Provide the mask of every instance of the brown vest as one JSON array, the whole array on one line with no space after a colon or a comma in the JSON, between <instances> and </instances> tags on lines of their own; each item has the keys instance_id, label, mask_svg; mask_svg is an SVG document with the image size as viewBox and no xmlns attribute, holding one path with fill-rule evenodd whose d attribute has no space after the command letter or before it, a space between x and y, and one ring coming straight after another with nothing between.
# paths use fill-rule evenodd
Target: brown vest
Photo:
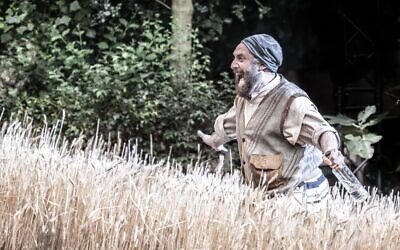
<instances>
[{"instance_id":1,"label":"brown vest","mask_svg":"<svg viewBox=\"0 0 400 250\"><path fill-rule=\"evenodd\" d=\"M296 97L303 96L308 97L307 94L296 85L288 81L281 75L281 82L265 96L249 121L246 127L244 125L244 98L237 96L235 100L237 109L236 118L236 132L241 161L242 170L246 181L254 186L262 186L269 190L273 190L278 191L288 189L287 184L291 177L298 169L298 164L304 153L304 149L298 145L292 145L283 137L283 125L292 102Z\"/></svg>"}]
</instances>

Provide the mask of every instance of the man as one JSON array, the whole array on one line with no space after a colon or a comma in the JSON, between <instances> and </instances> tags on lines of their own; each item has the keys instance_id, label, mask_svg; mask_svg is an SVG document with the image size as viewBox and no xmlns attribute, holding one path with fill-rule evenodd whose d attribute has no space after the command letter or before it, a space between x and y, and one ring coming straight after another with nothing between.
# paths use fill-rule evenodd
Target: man
<instances>
[{"instance_id":1,"label":"man","mask_svg":"<svg viewBox=\"0 0 400 250\"><path fill-rule=\"evenodd\" d=\"M232 106L229 111L217 117L214 126L215 132L210 136L199 131L198 134L204 142L216 150L220 150L224 143L236 139L238 143L242 170L246 182L252 185L265 187L269 192L284 193L293 191L301 194L307 204L319 203L330 198L328 182L318 167L322 162L323 156L326 163L333 168L338 168L343 162L343 157L339 149L340 144L336 130L325 121L305 92L296 85L290 82L276 72L282 63L282 50L278 42L270 35L258 34L244 38L234 50L231 68L235 77L236 97Z\"/></svg>"}]
</instances>

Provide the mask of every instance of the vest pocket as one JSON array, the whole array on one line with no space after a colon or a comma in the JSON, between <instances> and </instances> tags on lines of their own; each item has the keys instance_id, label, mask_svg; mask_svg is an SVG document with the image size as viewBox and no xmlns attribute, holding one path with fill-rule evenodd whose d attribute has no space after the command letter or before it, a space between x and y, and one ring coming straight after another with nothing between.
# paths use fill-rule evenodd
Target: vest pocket
<instances>
[{"instance_id":1,"label":"vest pocket","mask_svg":"<svg viewBox=\"0 0 400 250\"><path fill-rule=\"evenodd\" d=\"M281 167L282 169L283 158L282 154L272 155L262 155L254 154L250 156L250 163L253 177L253 181L257 186L261 185L262 186L267 186L267 190L273 189L279 187L285 183L284 177L283 179L282 174Z\"/></svg>"}]
</instances>

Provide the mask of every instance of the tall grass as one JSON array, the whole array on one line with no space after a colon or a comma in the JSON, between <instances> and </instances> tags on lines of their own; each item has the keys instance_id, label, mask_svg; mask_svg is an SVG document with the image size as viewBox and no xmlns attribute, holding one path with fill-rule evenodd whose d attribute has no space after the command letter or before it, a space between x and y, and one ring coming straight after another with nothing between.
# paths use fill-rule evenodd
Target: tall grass
<instances>
[{"instance_id":1,"label":"tall grass","mask_svg":"<svg viewBox=\"0 0 400 250\"><path fill-rule=\"evenodd\" d=\"M177 164L167 161L156 161L142 154L136 145L118 143L114 145L96 137L83 147L83 138L78 138L70 143L63 141L59 132L61 124L57 124L53 127L44 127L39 133L35 133L32 124L14 123L3 123L0 140L0 247L7 249L34 248L47 249L259 249L397 249L400 245L399 195L380 196L373 192L370 200L364 206L354 207L348 196L342 197L337 189L333 190L333 200L326 208L319 212L312 213L297 206L292 198L280 196L267 199L261 190L250 188L240 182L239 174L235 174L222 178L206 173L201 165L189 166L190 172L183 175Z\"/></svg>"}]
</instances>

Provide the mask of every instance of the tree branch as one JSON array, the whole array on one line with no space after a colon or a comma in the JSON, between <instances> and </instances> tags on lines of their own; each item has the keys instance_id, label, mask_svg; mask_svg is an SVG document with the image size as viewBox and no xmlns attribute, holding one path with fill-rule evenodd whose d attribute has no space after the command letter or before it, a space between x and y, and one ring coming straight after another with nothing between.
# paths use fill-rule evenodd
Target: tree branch
<instances>
[{"instance_id":1,"label":"tree branch","mask_svg":"<svg viewBox=\"0 0 400 250\"><path fill-rule=\"evenodd\" d=\"M163 6L169 10L171 10L171 7L170 7L166 4L163 2L159 0L155 0L155 1Z\"/></svg>"}]
</instances>

